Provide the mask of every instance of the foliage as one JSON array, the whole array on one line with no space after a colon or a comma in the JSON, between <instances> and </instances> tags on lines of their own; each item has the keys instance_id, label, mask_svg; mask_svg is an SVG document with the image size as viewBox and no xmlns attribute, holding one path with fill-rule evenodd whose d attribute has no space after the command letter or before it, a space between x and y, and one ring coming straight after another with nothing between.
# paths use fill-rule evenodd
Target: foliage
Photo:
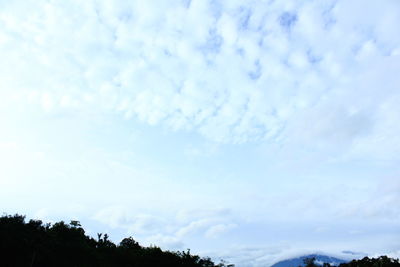
<instances>
[{"instance_id":1,"label":"foliage","mask_svg":"<svg viewBox=\"0 0 400 267\"><path fill-rule=\"evenodd\" d=\"M365 257L362 259L357 260L353 260L347 263L343 263L338 266L339 267L400 267L399 259L396 259L390 258L386 256L381 256L377 258L371 258ZM315 258L306 258L308 259L304 259L304 266L307 267L317 267L321 266L315 263ZM335 267L328 263L324 263L322 267Z\"/></svg>"},{"instance_id":2,"label":"foliage","mask_svg":"<svg viewBox=\"0 0 400 267\"><path fill-rule=\"evenodd\" d=\"M190 254L190 250L179 252L164 251L155 246L147 247L143 247L131 237L124 239L117 245L110 241L107 234L98 234L97 239L87 236L79 221L72 221L68 224L62 221L52 224L44 224L39 220L35 220L25 221L25 217L17 214L12 216L8 215L0 217L0 249L1 261L0 266L7 267L17 267L22 266L39 267L51 267L55 266L64 267L109 267L113 266L124 267L226 267L234 265L227 265L223 262L216 265L210 258L200 258L199 256Z\"/></svg>"}]
</instances>

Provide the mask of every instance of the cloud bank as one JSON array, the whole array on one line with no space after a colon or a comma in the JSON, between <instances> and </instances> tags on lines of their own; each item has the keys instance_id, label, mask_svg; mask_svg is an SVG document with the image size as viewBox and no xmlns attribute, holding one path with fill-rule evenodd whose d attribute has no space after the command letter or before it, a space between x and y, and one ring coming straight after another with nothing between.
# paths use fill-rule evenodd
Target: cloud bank
<instances>
[{"instance_id":1,"label":"cloud bank","mask_svg":"<svg viewBox=\"0 0 400 267\"><path fill-rule=\"evenodd\" d=\"M0 38L2 88L12 91L13 97L40 104L44 110L73 109L90 111L96 109L138 119L151 125L162 125L171 129L194 131L216 142L239 143L264 140L276 142L287 142L295 135L302 142L318 141L322 144L352 144L355 153L381 154L382 147L393 152L394 157L400 146L396 121L400 118L400 112L396 104L400 96L397 90L400 46L398 27L400 9L397 1L385 1L381 3L334 1L323 2L295 1L276 2L270 1L208 1L193 0L161 2L92 1L65 3L53 1L3 2L0 14L1 31Z\"/></svg>"}]
</instances>

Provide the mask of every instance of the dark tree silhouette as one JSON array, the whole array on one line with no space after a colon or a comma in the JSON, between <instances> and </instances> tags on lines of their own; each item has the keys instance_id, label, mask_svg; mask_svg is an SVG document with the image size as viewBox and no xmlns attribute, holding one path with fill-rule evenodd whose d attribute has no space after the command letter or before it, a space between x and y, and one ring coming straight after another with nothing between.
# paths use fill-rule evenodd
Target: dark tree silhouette
<instances>
[{"instance_id":1,"label":"dark tree silhouette","mask_svg":"<svg viewBox=\"0 0 400 267\"><path fill-rule=\"evenodd\" d=\"M316 261L315 257L311 257L313 258L307 258L303 260L303 261L305 265L305 267L316 267L317 265L315 263L315 259Z\"/></svg>"},{"instance_id":2,"label":"dark tree silhouette","mask_svg":"<svg viewBox=\"0 0 400 267\"><path fill-rule=\"evenodd\" d=\"M55 266L64 267L109 267L114 266L125 267L227 267L226 263L215 264L208 258L202 258L196 255L191 255L190 250L179 252L164 251L155 246L147 247L143 247L131 237L125 238L117 245L110 241L108 235L100 233L97 236L97 240L91 237L87 236L79 221L72 221L68 224L62 221L52 224L44 224L39 220L31 220L25 223L25 216L16 214L12 216L6 215L0 217L0 266L5 267L24 267L28 266L33 267L51 267Z\"/></svg>"},{"instance_id":3,"label":"dark tree silhouette","mask_svg":"<svg viewBox=\"0 0 400 267\"><path fill-rule=\"evenodd\" d=\"M342 263L337 267L400 267L399 259L396 259L390 258L386 256L381 256L377 258L372 258L364 257L363 259L357 260L353 260L347 263ZM307 258L303 261L306 267L315 267L320 266L315 263L315 259L314 257L312 258ZM328 263L323 263L322 267L336 267L334 266L333 266Z\"/></svg>"}]
</instances>

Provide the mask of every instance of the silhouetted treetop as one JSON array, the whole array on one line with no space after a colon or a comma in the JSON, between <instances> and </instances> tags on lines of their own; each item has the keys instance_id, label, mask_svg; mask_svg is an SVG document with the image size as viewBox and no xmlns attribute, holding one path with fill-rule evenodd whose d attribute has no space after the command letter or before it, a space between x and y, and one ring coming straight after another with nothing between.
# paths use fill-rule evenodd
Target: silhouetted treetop
<instances>
[{"instance_id":1,"label":"silhouetted treetop","mask_svg":"<svg viewBox=\"0 0 400 267\"><path fill-rule=\"evenodd\" d=\"M86 235L79 221L72 221L68 224L62 221L51 224L44 224L39 220L30 220L25 223L25 215L5 215L0 218L0 250L1 260L0 267L17 267L21 266L40 267L109 267L113 266L126 267L226 267L225 263L216 264L209 258L203 258L191 254L190 250L179 252L164 251L155 246L143 247L131 237L125 238L117 245L112 242L107 234L99 233L96 239Z\"/></svg>"},{"instance_id":2,"label":"silhouetted treetop","mask_svg":"<svg viewBox=\"0 0 400 267\"><path fill-rule=\"evenodd\" d=\"M386 256L381 256L377 258L373 258L365 257L362 259L357 260L353 260L347 263L342 263L337 267L400 267L399 259L396 259L390 258ZM305 258L304 261L305 267L318 267L322 265L317 265L315 262L315 258ZM333 267L335 266L328 263L323 263L322 267Z\"/></svg>"}]
</instances>

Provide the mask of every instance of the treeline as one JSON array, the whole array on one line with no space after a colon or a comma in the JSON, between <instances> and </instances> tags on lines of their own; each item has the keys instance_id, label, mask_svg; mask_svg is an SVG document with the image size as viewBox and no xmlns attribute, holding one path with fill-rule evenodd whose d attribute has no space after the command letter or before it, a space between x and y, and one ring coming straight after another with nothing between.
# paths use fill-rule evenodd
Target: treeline
<instances>
[{"instance_id":1,"label":"treeline","mask_svg":"<svg viewBox=\"0 0 400 267\"><path fill-rule=\"evenodd\" d=\"M98 234L97 239L87 236L78 221L72 221L68 224L62 221L52 224L45 224L39 220L33 220L25 221L25 216L18 215L5 215L0 218L0 266L5 267L68 267L151 267L155 266L160 267L231 267L235 265L227 265L223 262L216 265L210 258L202 258L196 255L192 255L189 250L180 252L164 251L155 246L143 247L131 237L124 239L117 245L110 241L107 234Z\"/></svg>"},{"instance_id":2,"label":"treeline","mask_svg":"<svg viewBox=\"0 0 400 267\"><path fill-rule=\"evenodd\" d=\"M400 267L399 259L396 259L390 258L386 256L381 256L377 258L373 258L365 257L362 259L357 260L353 260L347 263L342 263L337 267ZM315 258L308 258L304 260L304 266L307 267L321 267L321 266L322 265L317 265L315 262ZM333 265L328 264L330 263L323 263L322 267L336 267Z\"/></svg>"}]
</instances>

